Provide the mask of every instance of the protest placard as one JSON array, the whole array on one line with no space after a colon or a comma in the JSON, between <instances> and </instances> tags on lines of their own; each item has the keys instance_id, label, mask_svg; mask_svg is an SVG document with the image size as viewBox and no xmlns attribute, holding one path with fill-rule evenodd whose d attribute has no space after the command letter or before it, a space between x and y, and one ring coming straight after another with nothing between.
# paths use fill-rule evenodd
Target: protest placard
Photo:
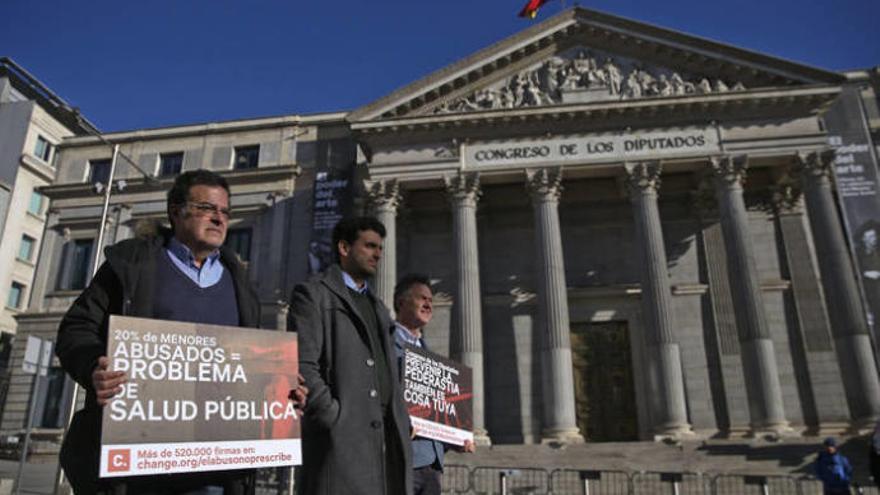
<instances>
[{"instance_id":1,"label":"protest placard","mask_svg":"<svg viewBox=\"0 0 880 495\"><path fill-rule=\"evenodd\" d=\"M473 441L472 371L469 367L417 347L406 346L404 360L404 397L413 427L417 435L455 445L462 445L467 441Z\"/></svg>"},{"instance_id":2,"label":"protest placard","mask_svg":"<svg viewBox=\"0 0 880 495\"><path fill-rule=\"evenodd\" d=\"M100 477L147 475L293 465L301 463L299 414L287 397L297 382L297 341L293 333L126 317L112 315L109 323L107 355L110 359L110 369L125 371L128 379L123 391L105 406L102 421Z\"/></svg>"}]
</instances>

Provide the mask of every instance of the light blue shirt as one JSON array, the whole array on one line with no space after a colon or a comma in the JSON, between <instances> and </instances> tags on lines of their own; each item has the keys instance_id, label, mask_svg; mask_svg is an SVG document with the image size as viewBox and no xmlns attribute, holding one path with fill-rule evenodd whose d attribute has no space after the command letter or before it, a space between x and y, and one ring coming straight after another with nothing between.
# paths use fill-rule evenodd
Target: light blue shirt
<instances>
[{"instance_id":1,"label":"light blue shirt","mask_svg":"<svg viewBox=\"0 0 880 495\"><path fill-rule=\"evenodd\" d=\"M420 339L416 337L404 326L400 322L395 321L395 325L396 337L397 338L407 344L416 347L421 348L422 346Z\"/></svg>"},{"instance_id":2,"label":"light blue shirt","mask_svg":"<svg viewBox=\"0 0 880 495\"><path fill-rule=\"evenodd\" d=\"M191 250L172 236L165 250L169 258L180 271L192 280L201 288L207 288L212 286L219 282L224 272L224 268L220 260L219 250L215 251L204 260L201 267L196 266L195 259Z\"/></svg>"},{"instance_id":3,"label":"light blue shirt","mask_svg":"<svg viewBox=\"0 0 880 495\"><path fill-rule=\"evenodd\" d=\"M346 287L360 294L365 294L368 290L368 284L365 280L363 287L358 287L356 283L352 277L346 272L342 270L343 280L346 286Z\"/></svg>"}]
</instances>

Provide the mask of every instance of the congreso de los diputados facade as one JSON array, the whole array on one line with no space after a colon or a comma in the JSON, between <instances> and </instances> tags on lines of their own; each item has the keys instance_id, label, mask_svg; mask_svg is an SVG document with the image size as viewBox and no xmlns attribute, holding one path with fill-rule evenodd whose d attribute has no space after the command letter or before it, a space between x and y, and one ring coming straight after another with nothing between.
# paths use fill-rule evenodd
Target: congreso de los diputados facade
<instances>
[{"instance_id":1,"label":"congreso de los diputados facade","mask_svg":"<svg viewBox=\"0 0 880 495\"><path fill-rule=\"evenodd\" d=\"M265 326L284 329L289 292L315 265L319 213L329 205L375 214L387 227L384 258L372 287L390 306L395 279L408 272L424 272L435 282L435 315L425 334L430 348L473 367L475 427L480 441L502 444L655 440L662 438L763 435L812 435L861 431L880 419L880 396L873 327L871 253L856 242L880 231L875 141L880 123L875 93L880 75L876 69L838 73L575 6L351 112L272 117L72 137L59 142L55 182L41 190L51 202L28 306L20 311L12 369L19 369L26 334L53 338L59 320L90 275L103 199L94 192L113 150L104 141L120 144L122 153L157 177L149 182L123 163L117 172L127 183L112 199L105 244L135 235L144 220L164 221L165 190L179 171L205 167L221 172L231 182L233 213L229 241L248 265L262 302ZM38 404L38 426L48 433L61 426L71 386L57 370ZM0 436L23 429L32 376L14 372L0 426ZM345 196L327 202L327 176L347 187Z\"/></svg>"}]
</instances>

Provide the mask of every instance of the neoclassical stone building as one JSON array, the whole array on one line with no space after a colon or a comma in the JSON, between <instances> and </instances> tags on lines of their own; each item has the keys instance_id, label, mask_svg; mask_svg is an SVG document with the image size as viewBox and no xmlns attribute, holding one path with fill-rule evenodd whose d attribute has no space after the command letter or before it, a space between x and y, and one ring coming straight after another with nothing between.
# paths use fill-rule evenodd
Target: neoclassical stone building
<instances>
[{"instance_id":1,"label":"neoclassical stone building","mask_svg":"<svg viewBox=\"0 0 880 495\"><path fill-rule=\"evenodd\" d=\"M570 9L350 113L282 117L105 135L167 186L167 171L206 167L225 173L232 180L236 246L247 252L269 326L283 327L286 295L307 273L313 182L320 167L352 168L360 188L356 208L373 211L388 227L385 256L373 288L390 305L395 279L409 271L427 272L436 283L435 317L426 334L431 348L474 367L475 421L481 440L499 443L577 442L755 434L809 434L864 428L880 417L880 387L870 332L836 200L829 136L823 117L846 89L862 84L860 73L839 74L581 8ZM72 297L71 278L99 223L99 199L92 193L93 163L109 157L108 147L94 138L72 138L59 147L57 184L45 189L53 204L29 310L18 316L20 330L50 337ZM135 174L114 202L110 241L132 235L137 219L162 219L163 197ZM8 404L1 429L8 435L21 428L27 403ZM873 90L860 88L871 133L880 127ZM30 378L14 382L24 391Z\"/></svg>"},{"instance_id":2,"label":"neoclassical stone building","mask_svg":"<svg viewBox=\"0 0 880 495\"><path fill-rule=\"evenodd\" d=\"M348 120L371 179L368 191L379 217L390 227L385 262L376 285L387 301L394 279L403 271L428 271L449 298L427 338L474 368L477 422L495 442L522 442L645 439L668 435L809 432L870 424L880 414L880 390L870 336L834 198L830 166L834 160L822 116L848 82L845 76L575 7L353 112Z\"/></svg>"}]
</instances>

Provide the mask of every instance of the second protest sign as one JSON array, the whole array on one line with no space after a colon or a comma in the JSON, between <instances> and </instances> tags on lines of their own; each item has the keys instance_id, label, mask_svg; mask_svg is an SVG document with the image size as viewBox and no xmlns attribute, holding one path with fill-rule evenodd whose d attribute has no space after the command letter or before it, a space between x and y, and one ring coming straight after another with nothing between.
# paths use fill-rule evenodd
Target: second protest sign
<instances>
[{"instance_id":1,"label":"second protest sign","mask_svg":"<svg viewBox=\"0 0 880 495\"><path fill-rule=\"evenodd\" d=\"M406 346L403 365L404 397L413 427L418 436L429 438L453 445L462 445L467 441L473 441L473 405L472 372L469 367L417 347Z\"/></svg>"}]
</instances>

